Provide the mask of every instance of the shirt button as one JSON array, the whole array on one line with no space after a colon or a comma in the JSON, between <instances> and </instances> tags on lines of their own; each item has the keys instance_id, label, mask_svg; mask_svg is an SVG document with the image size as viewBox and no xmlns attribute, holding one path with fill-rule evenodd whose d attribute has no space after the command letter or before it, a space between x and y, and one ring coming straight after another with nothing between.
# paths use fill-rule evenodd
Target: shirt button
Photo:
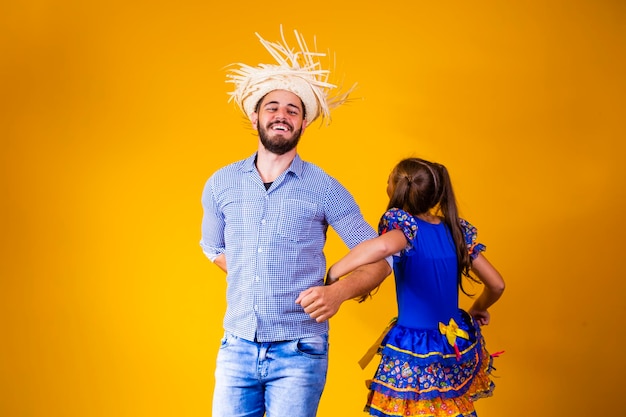
<instances>
[{"instance_id":1,"label":"shirt button","mask_svg":"<svg viewBox=\"0 0 626 417\"><path fill-rule=\"evenodd\" d=\"M266 223L266 219L262 219L261 222L261 224L265 225Z\"/></svg>"},{"instance_id":2,"label":"shirt button","mask_svg":"<svg viewBox=\"0 0 626 417\"><path fill-rule=\"evenodd\" d=\"M262 253L263 251L263 249L262 248L258 248L258 253Z\"/></svg>"},{"instance_id":3,"label":"shirt button","mask_svg":"<svg viewBox=\"0 0 626 417\"><path fill-rule=\"evenodd\" d=\"M258 282L260 281L260 277L259 276L255 276L255 281Z\"/></svg>"},{"instance_id":4,"label":"shirt button","mask_svg":"<svg viewBox=\"0 0 626 417\"><path fill-rule=\"evenodd\" d=\"M258 311L258 305L255 305L254 308L255 311Z\"/></svg>"}]
</instances>

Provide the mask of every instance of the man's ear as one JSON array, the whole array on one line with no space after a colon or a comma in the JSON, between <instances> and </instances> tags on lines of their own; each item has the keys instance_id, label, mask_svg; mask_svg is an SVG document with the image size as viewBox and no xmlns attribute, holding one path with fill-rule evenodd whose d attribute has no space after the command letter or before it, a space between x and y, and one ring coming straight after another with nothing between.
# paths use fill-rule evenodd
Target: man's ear
<instances>
[{"instance_id":1,"label":"man's ear","mask_svg":"<svg viewBox=\"0 0 626 417\"><path fill-rule=\"evenodd\" d=\"M303 119L301 131L302 130L303 132L308 125L308 122L306 118L304 119Z\"/></svg>"},{"instance_id":2,"label":"man's ear","mask_svg":"<svg viewBox=\"0 0 626 417\"><path fill-rule=\"evenodd\" d=\"M257 112L253 112L251 115L250 119L252 126L254 130L258 130L257 126L258 124L258 116Z\"/></svg>"}]
</instances>

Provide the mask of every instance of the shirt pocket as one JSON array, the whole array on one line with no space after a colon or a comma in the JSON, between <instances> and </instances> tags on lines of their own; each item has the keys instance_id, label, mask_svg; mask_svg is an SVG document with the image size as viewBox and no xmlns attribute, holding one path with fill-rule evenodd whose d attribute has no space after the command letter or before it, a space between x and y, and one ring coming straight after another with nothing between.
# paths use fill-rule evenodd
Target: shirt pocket
<instances>
[{"instance_id":1,"label":"shirt pocket","mask_svg":"<svg viewBox=\"0 0 626 417\"><path fill-rule=\"evenodd\" d=\"M280 215L279 213L277 230L279 236L294 242L300 242L310 237L311 228L317 211L317 205L311 202L292 199L284 199L281 204Z\"/></svg>"}]
</instances>

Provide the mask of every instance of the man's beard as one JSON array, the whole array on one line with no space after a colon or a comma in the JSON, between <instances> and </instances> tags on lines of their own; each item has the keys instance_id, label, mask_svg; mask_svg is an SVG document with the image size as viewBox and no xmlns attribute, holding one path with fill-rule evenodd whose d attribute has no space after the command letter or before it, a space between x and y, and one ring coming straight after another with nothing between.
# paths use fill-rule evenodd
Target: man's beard
<instances>
[{"instance_id":1,"label":"man's beard","mask_svg":"<svg viewBox=\"0 0 626 417\"><path fill-rule=\"evenodd\" d=\"M290 151L296 147L300 139L302 133L302 129L294 130L291 139L284 138L278 135L271 136L266 128L261 127L257 121L257 128L260 140L265 149L272 153L279 155L282 155Z\"/></svg>"}]
</instances>

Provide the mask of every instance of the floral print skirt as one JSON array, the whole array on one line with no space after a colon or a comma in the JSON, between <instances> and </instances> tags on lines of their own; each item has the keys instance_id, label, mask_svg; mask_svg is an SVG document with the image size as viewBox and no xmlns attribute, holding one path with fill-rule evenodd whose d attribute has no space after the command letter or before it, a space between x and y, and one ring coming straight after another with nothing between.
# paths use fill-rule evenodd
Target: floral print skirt
<instances>
[{"instance_id":1,"label":"floral print skirt","mask_svg":"<svg viewBox=\"0 0 626 417\"><path fill-rule=\"evenodd\" d=\"M480 329L466 312L462 311L461 323L450 322L449 327L442 324L438 330L419 330L396 325L387 334L380 347L381 360L373 379L368 381L369 391L365 411L374 416L421 416L436 417L440 416L463 417L476 416L474 402L480 398L491 396L495 386L491 378L493 357L487 351ZM463 337L449 336L455 332Z\"/></svg>"}]
</instances>

